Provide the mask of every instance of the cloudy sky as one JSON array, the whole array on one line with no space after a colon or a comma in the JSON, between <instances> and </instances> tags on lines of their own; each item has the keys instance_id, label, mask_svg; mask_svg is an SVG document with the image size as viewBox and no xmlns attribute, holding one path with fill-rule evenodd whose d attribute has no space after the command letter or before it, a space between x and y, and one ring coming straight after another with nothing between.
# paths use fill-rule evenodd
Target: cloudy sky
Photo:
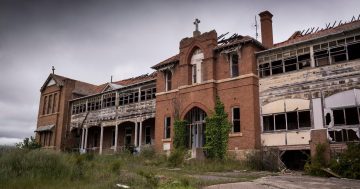
<instances>
[{"instance_id":1,"label":"cloudy sky","mask_svg":"<svg viewBox=\"0 0 360 189\"><path fill-rule=\"evenodd\" d=\"M16 142L25 137L33 135L36 125L39 100L40 94L39 90L51 70L51 66L55 66L57 74L95 84L109 82L111 74L117 80L152 72L151 66L177 53L179 46L179 42L182 38L191 36L194 29L193 20L198 17L201 21L199 30L203 32L215 29L219 35L227 32L255 36L254 17L263 10L268 10L274 14L273 21L274 41L279 42L288 38L294 31L306 29L310 27L325 27L326 23L342 20L347 21L360 14L360 0L354 0L315 0L301 1L277 0L221 1L217 0L171 1L123 1L95 0L91 1L79 0L44 1L24 0L0 0L0 144L10 144Z\"/></svg>"}]
</instances>

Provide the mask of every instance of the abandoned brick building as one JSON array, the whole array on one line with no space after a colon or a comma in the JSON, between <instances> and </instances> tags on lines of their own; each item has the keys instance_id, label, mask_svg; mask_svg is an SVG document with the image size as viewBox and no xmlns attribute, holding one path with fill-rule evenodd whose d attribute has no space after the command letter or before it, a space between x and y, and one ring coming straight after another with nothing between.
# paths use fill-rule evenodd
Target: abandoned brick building
<instances>
[{"instance_id":1,"label":"abandoned brick building","mask_svg":"<svg viewBox=\"0 0 360 189\"><path fill-rule=\"evenodd\" d=\"M326 143L328 153L343 151L348 141L359 141L360 109L360 20L353 18L350 22L330 25L323 29L313 28L303 32L297 31L287 40L273 45L272 14L267 11L260 13L262 43L251 37L234 34L227 38L223 35L218 36L215 30L200 34L197 25L199 20L195 20L196 28L192 37L185 38L180 41L178 54L153 66L154 73L98 86L51 74L41 89L41 96L37 129L37 140L46 148L54 148L58 150L68 148L75 148L83 152L90 151L101 153L111 153L122 150L127 146L132 145L139 151L143 145L153 145L158 152L171 150L174 134L173 123L176 118L187 120L189 136L187 140L193 157L202 156L205 141L206 117L210 115L214 108L216 95L223 102L232 128L229 134L228 150L240 158L248 152L263 146L277 148L284 161L291 161L306 154L312 154L317 143Z\"/></svg>"}]
</instances>

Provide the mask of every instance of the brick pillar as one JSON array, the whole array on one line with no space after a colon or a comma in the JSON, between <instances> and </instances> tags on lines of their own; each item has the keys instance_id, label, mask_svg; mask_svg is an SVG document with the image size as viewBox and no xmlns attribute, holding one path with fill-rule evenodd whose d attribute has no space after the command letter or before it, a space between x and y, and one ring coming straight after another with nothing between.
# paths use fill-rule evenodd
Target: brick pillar
<instances>
[{"instance_id":1,"label":"brick pillar","mask_svg":"<svg viewBox=\"0 0 360 189\"><path fill-rule=\"evenodd\" d=\"M330 160L330 148L329 141L327 137L327 129L319 129L317 130L311 130L311 137L310 144L311 156L313 157L316 153L316 146L319 144L323 144L326 146L325 155L325 160L328 162L326 162L327 164Z\"/></svg>"}]
</instances>

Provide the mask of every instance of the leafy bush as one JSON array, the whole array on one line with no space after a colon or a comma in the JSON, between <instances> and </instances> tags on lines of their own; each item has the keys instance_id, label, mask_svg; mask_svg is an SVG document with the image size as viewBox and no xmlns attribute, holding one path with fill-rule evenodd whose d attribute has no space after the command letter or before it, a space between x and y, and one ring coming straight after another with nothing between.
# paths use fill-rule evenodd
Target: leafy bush
<instances>
[{"instance_id":1,"label":"leafy bush","mask_svg":"<svg viewBox=\"0 0 360 189\"><path fill-rule=\"evenodd\" d=\"M41 148L41 145L40 144L36 142L35 138L31 136L30 138L26 138L22 141L24 142L17 143L16 146L18 148L22 149L26 149L31 150Z\"/></svg>"},{"instance_id":2,"label":"leafy bush","mask_svg":"<svg viewBox=\"0 0 360 189\"><path fill-rule=\"evenodd\" d=\"M206 132L205 130L206 137L206 141L205 148L207 155L208 158L224 159L226 155L227 151L228 140L228 136L231 126L227 118L227 114L224 109L224 105L220 100L218 96L216 99L215 110L215 112L211 116L206 118Z\"/></svg>"},{"instance_id":3,"label":"leafy bush","mask_svg":"<svg viewBox=\"0 0 360 189\"><path fill-rule=\"evenodd\" d=\"M340 154L337 160L332 161L331 165L331 169L342 176L347 178L356 179L360 179L360 144L358 143L349 143L347 149L344 153Z\"/></svg>"},{"instance_id":4,"label":"leafy bush","mask_svg":"<svg viewBox=\"0 0 360 189\"><path fill-rule=\"evenodd\" d=\"M308 174L315 176L327 176L328 174L324 171L322 169L328 166L327 165L325 155L326 147L328 147L324 144L318 144L316 147L316 153L313 157L308 159L308 160L304 166L304 171Z\"/></svg>"},{"instance_id":5,"label":"leafy bush","mask_svg":"<svg viewBox=\"0 0 360 189\"><path fill-rule=\"evenodd\" d=\"M154 146L149 145L145 145L141 147L140 156L147 159L151 159L155 157L156 153L154 148L152 147Z\"/></svg>"},{"instance_id":6,"label":"leafy bush","mask_svg":"<svg viewBox=\"0 0 360 189\"><path fill-rule=\"evenodd\" d=\"M168 158L168 165L171 167L176 167L182 165L184 161L185 151L186 150L180 149L174 149L171 153L169 157Z\"/></svg>"},{"instance_id":7,"label":"leafy bush","mask_svg":"<svg viewBox=\"0 0 360 189\"><path fill-rule=\"evenodd\" d=\"M271 149L271 148L265 151L262 147L259 151L254 151L246 155L246 158L244 162L247 168L254 170L258 170L277 171L279 170L278 160L278 153L277 149Z\"/></svg>"}]
</instances>

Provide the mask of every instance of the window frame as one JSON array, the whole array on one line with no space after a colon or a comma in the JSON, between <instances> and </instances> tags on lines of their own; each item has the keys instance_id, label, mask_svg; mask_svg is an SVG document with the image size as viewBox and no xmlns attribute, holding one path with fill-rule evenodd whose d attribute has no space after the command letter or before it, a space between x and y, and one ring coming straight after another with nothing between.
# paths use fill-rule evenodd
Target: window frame
<instances>
[{"instance_id":1,"label":"window frame","mask_svg":"<svg viewBox=\"0 0 360 189\"><path fill-rule=\"evenodd\" d=\"M236 106L231 108L232 114L231 120L232 126L232 133L241 133L241 111L240 107ZM238 114L238 119L233 118L235 117L235 109L238 109L239 115ZM237 126L239 127L237 132L236 130L235 132L235 122L238 122L239 125Z\"/></svg>"},{"instance_id":2,"label":"window frame","mask_svg":"<svg viewBox=\"0 0 360 189\"><path fill-rule=\"evenodd\" d=\"M166 116L164 122L164 139L168 139L171 138L171 118L170 116Z\"/></svg>"},{"instance_id":3,"label":"window frame","mask_svg":"<svg viewBox=\"0 0 360 189\"><path fill-rule=\"evenodd\" d=\"M229 54L230 58L230 77L238 77L240 75L239 70L239 63L240 63L239 59L240 57L238 53L236 52L232 53ZM236 59L233 57L235 56L237 57ZM234 61L235 59L236 61ZM235 62L237 63L234 63ZM237 71L234 71L235 70Z\"/></svg>"}]
</instances>

